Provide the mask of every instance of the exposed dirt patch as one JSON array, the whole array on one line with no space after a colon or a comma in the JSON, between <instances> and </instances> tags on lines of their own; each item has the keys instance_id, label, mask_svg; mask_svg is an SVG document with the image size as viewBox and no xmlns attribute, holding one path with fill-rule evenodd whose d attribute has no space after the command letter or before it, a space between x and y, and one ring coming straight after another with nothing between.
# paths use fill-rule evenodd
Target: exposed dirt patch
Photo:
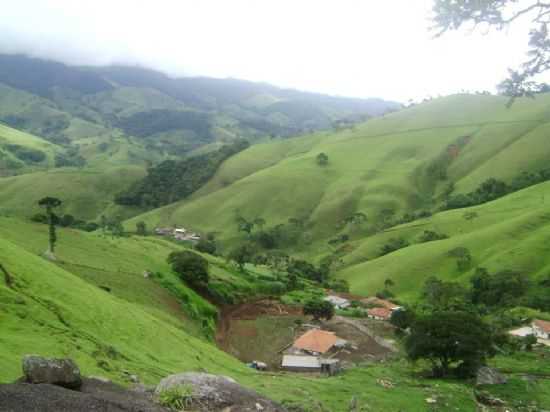
<instances>
[{"instance_id":1,"label":"exposed dirt patch","mask_svg":"<svg viewBox=\"0 0 550 412\"><path fill-rule=\"evenodd\" d=\"M279 369L283 354L301 334L306 332L310 326L304 325L312 321L303 316L299 307L287 306L273 300L263 300L255 302L222 308L222 317L219 323L216 339L219 347L244 362L261 361L266 363L271 370ZM351 364L369 361L378 361L396 352L390 340L385 338L393 336L393 327L385 322L377 322L366 319L354 319L337 316L328 322L324 322L320 325L322 329L335 332L337 336L348 341L351 347L334 351L326 355L338 358L346 363Z\"/></svg>"}]
</instances>

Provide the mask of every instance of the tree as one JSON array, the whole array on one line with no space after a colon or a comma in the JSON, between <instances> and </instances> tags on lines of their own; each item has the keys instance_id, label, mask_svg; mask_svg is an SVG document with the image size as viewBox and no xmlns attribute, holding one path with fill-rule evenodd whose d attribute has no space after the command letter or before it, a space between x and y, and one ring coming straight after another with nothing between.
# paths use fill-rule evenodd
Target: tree
<instances>
[{"instance_id":1,"label":"tree","mask_svg":"<svg viewBox=\"0 0 550 412\"><path fill-rule=\"evenodd\" d=\"M262 229L266 223L266 220L261 217L258 217L254 219L253 224L259 227L260 230L262 230Z\"/></svg>"},{"instance_id":2,"label":"tree","mask_svg":"<svg viewBox=\"0 0 550 412\"><path fill-rule=\"evenodd\" d=\"M168 257L167 261L171 264L172 268L179 276L183 280L191 286L196 287L201 287L207 285L209 281L208 262L206 259L196 253L189 251L179 251L177 252L172 252Z\"/></svg>"},{"instance_id":3,"label":"tree","mask_svg":"<svg viewBox=\"0 0 550 412\"><path fill-rule=\"evenodd\" d=\"M107 220L107 228L111 233L112 237L120 237L124 235L124 229L122 224L122 220L121 216L117 215Z\"/></svg>"},{"instance_id":4,"label":"tree","mask_svg":"<svg viewBox=\"0 0 550 412\"><path fill-rule=\"evenodd\" d=\"M316 157L316 161L318 165L323 166L329 165L328 164L329 158L327 157L329 156L324 153L319 153Z\"/></svg>"},{"instance_id":5,"label":"tree","mask_svg":"<svg viewBox=\"0 0 550 412\"><path fill-rule=\"evenodd\" d=\"M324 318L324 319L329 320L334 316L335 312L334 306L328 301L323 300L319 298L314 298L307 301L306 302L303 308L303 314L307 316L313 316L313 319L317 321Z\"/></svg>"},{"instance_id":6,"label":"tree","mask_svg":"<svg viewBox=\"0 0 550 412\"><path fill-rule=\"evenodd\" d=\"M393 280L389 278L387 278L386 280L385 278L384 285L386 289L389 289L391 286L392 288L395 284Z\"/></svg>"},{"instance_id":7,"label":"tree","mask_svg":"<svg viewBox=\"0 0 550 412\"><path fill-rule=\"evenodd\" d=\"M207 253L213 255L216 253L217 247L216 243L214 239L208 239L201 238L194 247L197 251L204 253Z\"/></svg>"},{"instance_id":8,"label":"tree","mask_svg":"<svg viewBox=\"0 0 550 412\"><path fill-rule=\"evenodd\" d=\"M456 282L449 282L443 281L431 275L425 282L422 292L422 301L430 307L441 310L447 310L460 308L463 309L467 306L466 298L467 292L463 286Z\"/></svg>"},{"instance_id":9,"label":"tree","mask_svg":"<svg viewBox=\"0 0 550 412\"><path fill-rule=\"evenodd\" d=\"M147 227L145 222L144 221L140 221L136 223L136 233L141 236L146 236L147 234Z\"/></svg>"},{"instance_id":10,"label":"tree","mask_svg":"<svg viewBox=\"0 0 550 412\"><path fill-rule=\"evenodd\" d=\"M56 198L52 197L45 197L38 201L39 206L46 209L46 214L48 218L49 232L49 247L46 253L49 257L54 257L55 247L57 239L55 224L56 226L56 220L54 216L53 210L61 205L62 201Z\"/></svg>"},{"instance_id":11,"label":"tree","mask_svg":"<svg viewBox=\"0 0 550 412\"><path fill-rule=\"evenodd\" d=\"M251 262L254 256L255 252L251 245L247 244L242 244L234 249L229 253L228 258L236 262L239 267L240 271L245 271L245 263Z\"/></svg>"},{"instance_id":12,"label":"tree","mask_svg":"<svg viewBox=\"0 0 550 412\"><path fill-rule=\"evenodd\" d=\"M462 366L467 365L472 372L489 357L494 356L492 348L493 339L489 327L476 315L468 312L456 311L437 311L426 315L422 316L412 323L410 335L405 339L405 348L408 358L413 361L420 359L428 359L431 363L434 376L440 377L449 375L452 366L458 364Z\"/></svg>"},{"instance_id":13,"label":"tree","mask_svg":"<svg viewBox=\"0 0 550 412\"><path fill-rule=\"evenodd\" d=\"M400 309L392 312L390 320L390 323L399 329L404 330L411 326L415 319L415 313L410 309Z\"/></svg>"},{"instance_id":14,"label":"tree","mask_svg":"<svg viewBox=\"0 0 550 412\"><path fill-rule=\"evenodd\" d=\"M550 68L550 40L547 26L550 22L550 3L537 0L524 0L520 2L516 0L468 1L435 0L433 6L435 27L438 31L437 35L441 36L448 31L457 30L467 23L472 23L475 27L481 25L488 27L493 27L499 30L505 30L508 26L522 17L529 17L531 24L531 29L529 35L529 48L527 60L516 70L509 69L509 77L499 85L499 91L513 98L523 96L531 96L546 89L544 84L540 84L530 80L535 76L546 71Z\"/></svg>"}]
</instances>

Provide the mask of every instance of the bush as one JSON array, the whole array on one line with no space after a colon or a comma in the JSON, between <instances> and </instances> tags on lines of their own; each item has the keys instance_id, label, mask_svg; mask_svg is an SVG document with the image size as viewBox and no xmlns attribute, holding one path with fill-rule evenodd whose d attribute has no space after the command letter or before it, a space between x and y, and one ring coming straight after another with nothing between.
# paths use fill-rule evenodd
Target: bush
<instances>
[{"instance_id":1,"label":"bush","mask_svg":"<svg viewBox=\"0 0 550 412\"><path fill-rule=\"evenodd\" d=\"M409 246L410 244L409 242L402 238L393 238L388 241L388 243L383 246L380 251L380 255L378 256L383 256L393 252L395 251Z\"/></svg>"},{"instance_id":2,"label":"bush","mask_svg":"<svg viewBox=\"0 0 550 412\"><path fill-rule=\"evenodd\" d=\"M197 243L194 248L198 251L202 253L207 253L213 255L216 253L217 247L216 242L212 240L203 239L201 238Z\"/></svg>"},{"instance_id":3,"label":"bush","mask_svg":"<svg viewBox=\"0 0 550 412\"><path fill-rule=\"evenodd\" d=\"M196 287L201 287L209 283L208 261L201 256L191 251L180 251L178 252L173 252L168 256L168 261L171 265L173 270L178 274L180 278L189 284Z\"/></svg>"},{"instance_id":4,"label":"bush","mask_svg":"<svg viewBox=\"0 0 550 412\"><path fill-rule=\"evenodd\" d=\"M303 308L303 314L313 316L314 320L319 320L323 318L329 320L334 316L335 312L334 306L329 302L318 298L314 298L307 301L306 302Z\"/></svg>"},{"instance_id":5,"label":"bush","mask_svg":"<svg viewBox=\"0 0 550 412\"><path fill-rule=\"evenodd\" d=\"M434 231L427 230L423 232L423 233L419 238L419 243L424 243L432 241L436 241L446 239L449 237L445 234L438 233Z\"/></svg>"}]
</instances>

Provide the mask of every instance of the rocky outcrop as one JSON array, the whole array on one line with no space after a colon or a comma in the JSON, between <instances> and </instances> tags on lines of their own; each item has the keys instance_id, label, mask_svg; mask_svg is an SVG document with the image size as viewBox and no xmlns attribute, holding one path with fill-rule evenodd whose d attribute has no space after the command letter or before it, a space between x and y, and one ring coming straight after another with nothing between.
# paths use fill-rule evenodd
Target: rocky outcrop
<instances>
[{"instance_id":1,"label":"rocky outcrop","mask_svg":"<svg viewBox=\"0 0 550 412\"><path fill-rule=\"evenodd\" d=\"M228 377L212 375L203 373L183 373L166 377L160 382L155 391L158 396L167 391L178 388L187 387L190 389L190 395L188 401L190 410L197 410L203 412L215 412L219 411L230 412L286 412L285 408L262 396L256 392L240 385L234 380Z\"/></svg>"},{"instance_id":2,"label":"rocky outcrop","mask_svg":"<svg viewBox=\"0 0 550 412\"><path fill-rule=\"evenodd\" d=\"M80 391L66 389L62 387L49 384L36 384L20 383L4 385L0 385L0 411L5 412L70 412L85 411L108 412L168 412L168 410L153 402L151 394L131 391L117 385L97 380L84 378Z\"/></svg>"},{"instance_id":3,"label":"rocky outcrop","mask_svg":"<svg viewBox=\"0 0 550 412\"><path fill-rule=\"evenodd\" d=\"M82 383L79 367L70 359L49 359L34 355L28 355L24 357L22 366L24 375L24 381L28 383L37 384L47 383L72 389L78 389Z\"/></svg>"},{"instance_id":4,"label":"rocky outcrop","mask_svg":"<svg viewBox=\"0 0 550 412\"><path fill-rule=\"evenodd\" d=\"M477 370L476 385L490 385L505 384L507 381L506 377L495 369L485 366L482 367Z\"/></svg>"}]
</instances>

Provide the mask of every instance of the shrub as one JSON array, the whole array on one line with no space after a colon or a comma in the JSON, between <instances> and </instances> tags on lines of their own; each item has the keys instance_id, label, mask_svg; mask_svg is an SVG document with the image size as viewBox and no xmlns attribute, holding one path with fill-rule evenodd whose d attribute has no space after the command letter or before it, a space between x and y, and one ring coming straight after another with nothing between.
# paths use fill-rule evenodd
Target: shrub
<instances>
[{"instance_id":1,"label":"shrub","mask_svg":"<svg viewBox=\"0 0 550 412\"><path fill-rule=\"evenodd\" d=\"M313 316L314 320L318 320L323 318L329 320L334 316L335 312L334 306L330 302L323 300L319 298L314 298L307 301L306 302L303 308L303 314Z\"/></svg>"},{"instance_id":2,"label":"shrub","mask_svg":"<svg viewBox=\"0 0 550 412\"><path fill-rule=\"evenodd\" d=\"M388 243L383 246L380 251L380 255L378 256L383 256L393 252L395 251L409 246L410 244L409 242L402 238L393 238L388 241Z\"/></svg>"},{"instance_id":3,"label":"shrub","mask_svg":"<svg viewBox=\"0 0 550 412\"><path fill-rule=\"evenodd\" d=\"M168 262L172 265L172 269L178 274L181 279L193 286L203 286L209 283L208 265L208 261L201 256L191 251L180 251L178 252L172 252L168 258Z\"/></svg>"}]
</instances>

